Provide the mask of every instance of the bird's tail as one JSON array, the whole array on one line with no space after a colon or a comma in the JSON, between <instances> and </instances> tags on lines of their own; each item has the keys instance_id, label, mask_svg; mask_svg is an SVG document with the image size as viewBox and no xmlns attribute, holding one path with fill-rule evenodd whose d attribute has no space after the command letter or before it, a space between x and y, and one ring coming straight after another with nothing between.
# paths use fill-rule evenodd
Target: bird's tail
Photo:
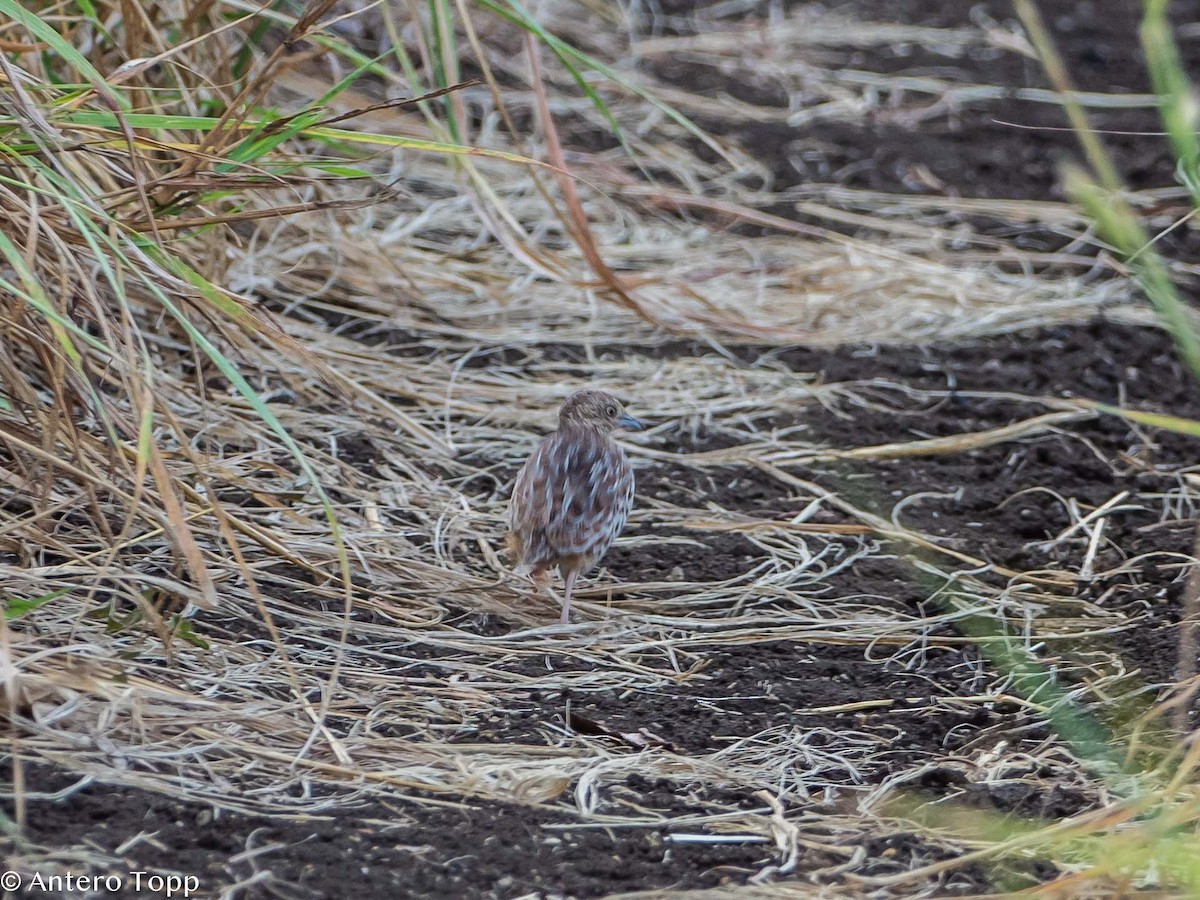
<instances>
[{"instance_id":1,"label":"bird's tail","mask_svg":"<svg viewBox=\"0 0 1200 900\"><path fill-rule=\"evenodd\" d=\"M514 564L514 573L520 576L527 576L531 574L533 567L530 563L522 560L522 546L521 542L515 533L511 532L505 536L504 545L505 554L509 561Z\"/></svg>"}]
</instances>

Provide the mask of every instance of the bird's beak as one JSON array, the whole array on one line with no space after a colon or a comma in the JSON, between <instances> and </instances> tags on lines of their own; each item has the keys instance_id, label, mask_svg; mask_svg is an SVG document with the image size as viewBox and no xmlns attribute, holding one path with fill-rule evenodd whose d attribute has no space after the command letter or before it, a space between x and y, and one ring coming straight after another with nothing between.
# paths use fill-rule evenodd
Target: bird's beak
<instances>
[{"instance_id":1,"label":"bird's beak","mask_svg":"<svg viewBox=\"0 0 1200 900\"><path fill-rule=\"evenodd\" d=\"M638 431L642 430L646 427L641 421L626 413L617 418L616 424L625 430Z\"/></svg>"}]
</instances>

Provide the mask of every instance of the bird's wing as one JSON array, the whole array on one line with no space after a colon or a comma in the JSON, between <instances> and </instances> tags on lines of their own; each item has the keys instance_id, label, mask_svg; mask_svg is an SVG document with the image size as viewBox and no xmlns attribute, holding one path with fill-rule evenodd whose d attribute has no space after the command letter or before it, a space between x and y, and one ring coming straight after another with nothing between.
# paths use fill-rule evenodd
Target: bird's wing
<instances>
[{"instance_id":1,"label":"bird's wing","mask_svg":"<svg viewBox=\"0 0 1200 900\"><path fill-rule=\"evenodd\" d=\"M556 444L549 456L553 484L552 507L546 521L545 532L547 541L559 554L601 555L623 525L631 498L632 471L622 450L609 438L589 438Z\"/></svg>"},{"instance_id":2,"label":"bird's wing","mask_svg":"<svg viewBox=\"0 0 1200 900\"><path fill-rule=\"evenodd\" d=\"M509 507L509 528L515 533L532 533L544 530L552 507L552 487L548 476L552 469L550 460L553 455L556 434L551 434L541 440L518 474L514 484Z\"/></svg>"},{"instance_id":3,"label":"bird's wing","mask_svg":"<svg viewBox=\"0 0 1200 900\"><path fill-rule=\"evenodd\" d=\"M534 555L597 557L603 553L623 527L632 504L634 483L632 470L621 448L608 438L585 434L556 432L542 439L517 476L509 507L510 528L519 545Z\"/></svg>"}]
</instances>

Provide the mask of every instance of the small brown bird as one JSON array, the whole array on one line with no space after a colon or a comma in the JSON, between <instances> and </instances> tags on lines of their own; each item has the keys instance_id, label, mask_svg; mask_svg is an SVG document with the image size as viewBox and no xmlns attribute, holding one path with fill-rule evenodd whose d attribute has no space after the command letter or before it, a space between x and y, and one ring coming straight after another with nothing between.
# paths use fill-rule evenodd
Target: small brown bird
<instances>
[{"instance_id":1,"label":"small brown bird","mask_svg":"<svg viewBox=\"0 0 1200 900\"><path fill-rule=\"evenodd\" d=\"M577 577L598 562L625 526L634 498L634 473L623 450L610 436L616 428L642 430L642 423L625 413L619 400L603 391L585 390L572 394L560 408L558 430L542 439L517 476L510 503L508 544L516 559L518 573L529 574L536 583L546 585L550 568L557 566L565 584L560 623L567 623L572 591Z\"/></svg>"}]
</instances>

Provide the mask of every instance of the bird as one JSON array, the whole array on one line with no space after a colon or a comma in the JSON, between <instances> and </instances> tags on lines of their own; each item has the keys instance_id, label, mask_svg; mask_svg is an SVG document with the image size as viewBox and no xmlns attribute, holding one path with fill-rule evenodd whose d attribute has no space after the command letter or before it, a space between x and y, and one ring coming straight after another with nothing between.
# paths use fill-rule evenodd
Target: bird
<instances>
[{"instance_id":1,"label":"bird","mask_svg":"<svg viewBox=\"0 0 1200 900\"><path fill-rule=\"evenodd\" d=\"M600 560L624 528L634 501L635 477L625 452L611 436L616 429L643 430L644 424L626 412L618 399L608 392L584 389L570 395L560 407L558 430L542 438L517 475L510 500L508 546L516 561L517 574L529 575L535 583L549 588L549 571L557 566L564 585L560 623L567 624L572 592L577 578Z\"/></svg>"}]
</instances>

